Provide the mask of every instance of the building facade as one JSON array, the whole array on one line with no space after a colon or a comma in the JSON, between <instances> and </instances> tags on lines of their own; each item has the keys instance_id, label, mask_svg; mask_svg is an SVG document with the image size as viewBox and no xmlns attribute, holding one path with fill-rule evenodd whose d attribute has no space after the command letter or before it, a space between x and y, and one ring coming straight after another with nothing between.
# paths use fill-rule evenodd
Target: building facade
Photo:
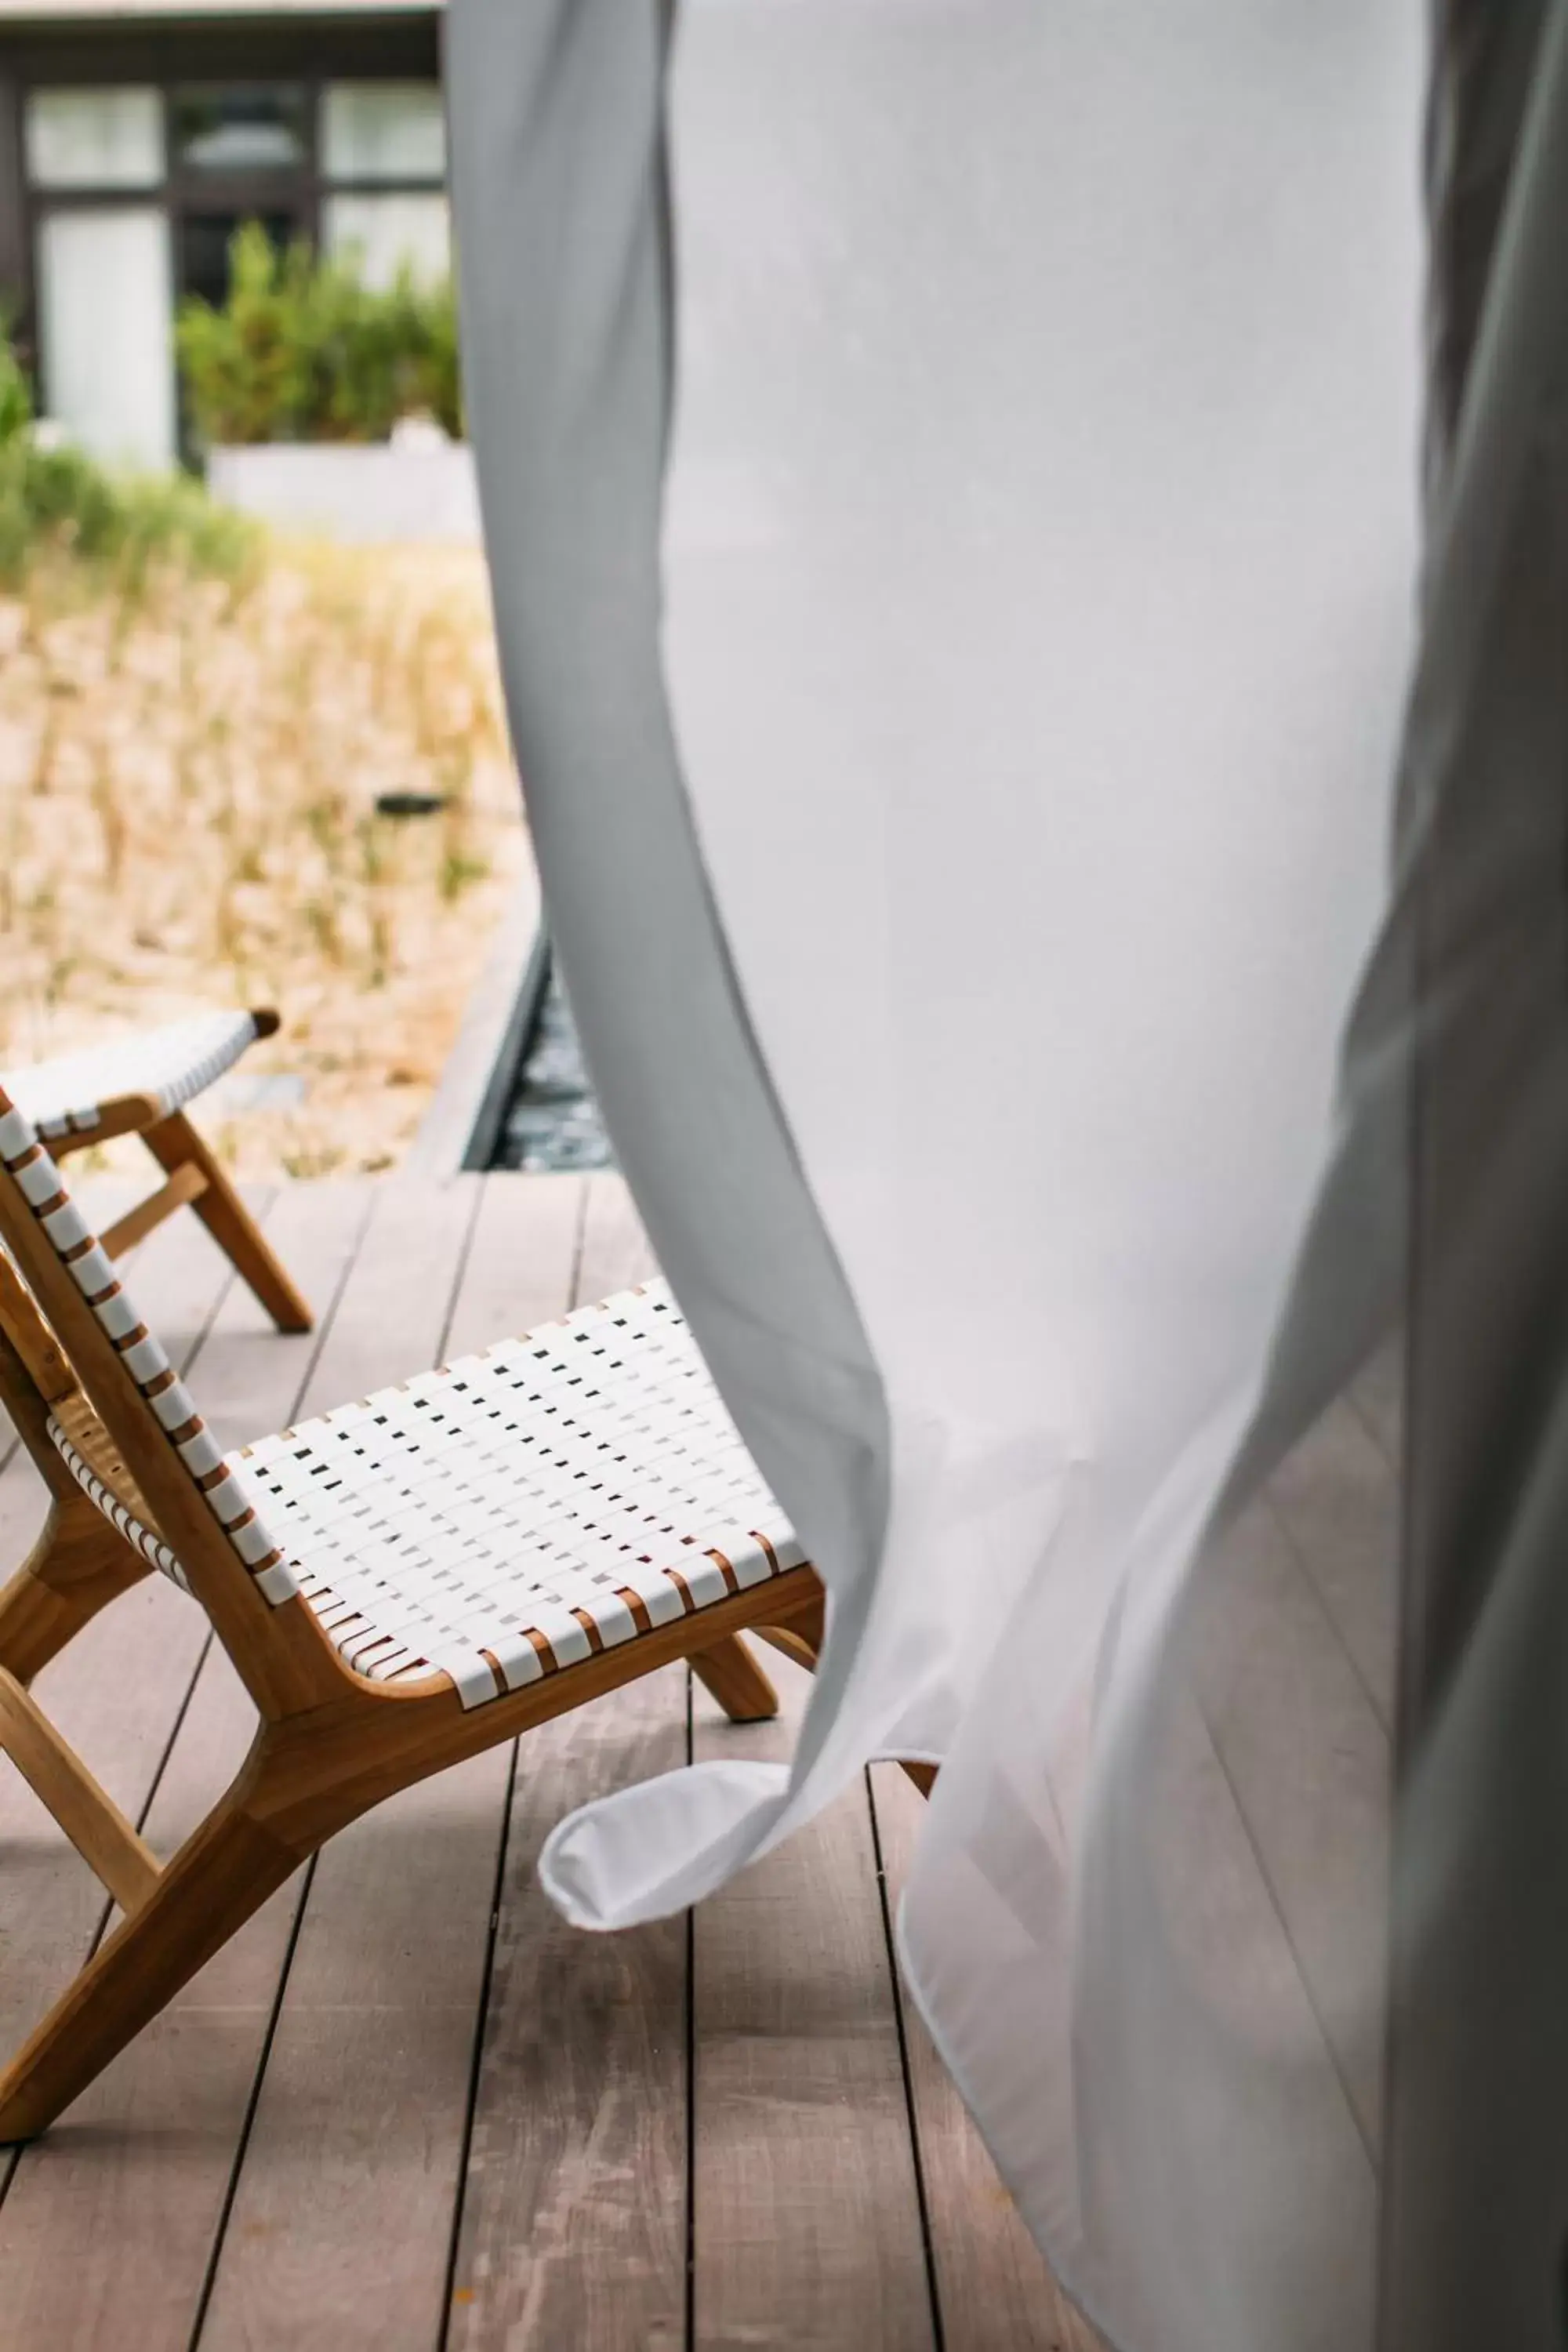
<instances>
[{"instance_id":1,"label":"building facade","mask_svg":"<svg viewBox=\"0 0 1568 2352\"><path fill-rule=\"evenodd\" d=\"M296 0L236 0L221 10L167 0L126 5L0 0L0 304L37 381L41 410L85 446L109 460L156 467L173 462L181 437L172 329L178 302L187 294L223 299L230 239L241 222L258 218L279 245L302 236L324 253L355 249L368 279L385 283L405 262L433 275L449 264L437 7L345 0L331 8L300 6Z\"/></svg>"}]
</instances>

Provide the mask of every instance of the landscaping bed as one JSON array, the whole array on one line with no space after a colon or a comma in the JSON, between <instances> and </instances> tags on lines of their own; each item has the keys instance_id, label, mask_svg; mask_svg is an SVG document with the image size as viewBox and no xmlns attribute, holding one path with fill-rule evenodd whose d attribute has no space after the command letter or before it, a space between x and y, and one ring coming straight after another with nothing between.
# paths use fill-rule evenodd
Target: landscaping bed
<instances>
[{"instance_id":1,"label":"landscaping bed","mask_svg":"<svg viewBox=\"0 0 1568 2352\"><path fill-rule=\"evenodd\" d=\"M516 788L506 750L482 568L478 553L458 550L355 551L272 543L250 530L192 559L177 548L89 561L68 527L35 549L0 593L0 1065L26 1061L205 1006L272 1003L283 1015L280 1034L253 1051L204 1123L238 1172L263 1180L392 1167L416 1129L526 855ZM248 1082L265 1071L291 1081L263 1089Z\"/></svg>"}]
</instances>

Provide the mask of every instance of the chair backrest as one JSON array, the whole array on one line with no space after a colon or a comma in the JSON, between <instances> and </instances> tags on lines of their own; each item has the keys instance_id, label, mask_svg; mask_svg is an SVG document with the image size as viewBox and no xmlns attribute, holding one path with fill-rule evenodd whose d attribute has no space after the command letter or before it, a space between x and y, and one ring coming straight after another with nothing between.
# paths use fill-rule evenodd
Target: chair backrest
<instances>
[{"instance_id":1,"label":"chair backrest","mask_svg":"<svg viewBox=\"0 0 1568 2352\"><path fill-rule=\"evenodd\" d=\"M278 1543L232 1472L166 1354L92 1233L32 1125L0 1088L0 1235L48 1327L154 1517L163 1544L147 1555L200 1599L222 1631L246 1630L257 1596L275 1606L295 1597L299 1584ZM12 1342L32 1372L37 1351L15 1331ZM133 1510L134 1505L105 1478L110 1501ZM85 1468L102 1478L89 1456Z\"/></svg>"}]
</instances>

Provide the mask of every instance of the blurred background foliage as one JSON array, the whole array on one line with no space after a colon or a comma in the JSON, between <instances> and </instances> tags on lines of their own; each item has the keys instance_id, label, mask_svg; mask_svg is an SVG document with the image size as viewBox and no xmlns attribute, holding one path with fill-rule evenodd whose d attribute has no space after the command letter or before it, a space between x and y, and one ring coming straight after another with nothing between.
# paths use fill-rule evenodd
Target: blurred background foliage
<instances>
[{"instance_id":1,"label":"blurred background foliage","mask_svg":"<svg viewBox=\"0 0 1568 2352\"><path fill-rule=\"evenodd\" d=\"M82 574L111 575L121 588L132 593L160 565L238 581L257 561L261 535L246 519L211 501L199 483L184 475L125 476L106 469L83 451L36 430L30 383L9 341L0 338L0 590L15 591L40 561L65 558Z\"/></svg>"},{"instance_id":2,"label":"blurred background foliage","mask_svg":"<svg viewBox=\"0 0 1568 2352\"><path fill-rule=\"evenodd\" d=\"M221 308L194 297L183 303L176 326L176 346L190 425L201 447L275 441L360 443L385 440L397 422L412 416L430 418L455 439L463 433L456 306L451 279L423 279L406 264L388 289L366 285L355 257L319 258L301 242L279 252L258 222L239 229L231 248L229 293Z\"/></svg>"}]
</instances>

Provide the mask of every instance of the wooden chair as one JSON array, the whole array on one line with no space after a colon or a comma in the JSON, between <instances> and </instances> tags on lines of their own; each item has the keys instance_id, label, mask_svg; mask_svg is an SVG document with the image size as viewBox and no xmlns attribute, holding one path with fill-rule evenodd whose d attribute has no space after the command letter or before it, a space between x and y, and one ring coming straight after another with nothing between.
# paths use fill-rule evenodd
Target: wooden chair
<instances>
[{"instance_id":1,"label":"wooden chair","mask_svg":"<svg viewBox=\"0 0 1568 2352\"><path fill-rule=\"evenodd\" d=\"M0 2143L38 2135L321 1842L390 1793L674 1659L685 1657L732 1717L773 1714L776 1696L738 1632L751 1626L810 1664L822 1641L823 1591L745 1452L666 1288L657 1282L253 1444L226 1462L30 1124L0 1091L0 1392L50 1490L49 1519L31 1557L0 1592L0 1742L125 1914L0 2077ZM239 1776L178 1853L162 1865L30 1696L29 1680L106 1602L156 1568L202 1604L258 1709L258 1734Z\"/></svg>"},{"instance_id":2,"label":"wooden chair","mask_svg":"<svg viewBox=\"0 0 1568 2352\"><path fill-rule=\"evenodd\" d=\"M165 1174L161 1186L100 1236L108 1256L119 1257L181 1207L192 1207L281 1330L302 1331L311 1328L311 1312L274 1255L222 1168L186 1117L184 1108L233 1066L252 1043L277 1032L278 1013L263 1009L202 1015L139 1033L94 1049L0 1074L0 1085L59 1161L69 1153L127 1133L138 1134Z\"/></svg>"}]
</instances>

